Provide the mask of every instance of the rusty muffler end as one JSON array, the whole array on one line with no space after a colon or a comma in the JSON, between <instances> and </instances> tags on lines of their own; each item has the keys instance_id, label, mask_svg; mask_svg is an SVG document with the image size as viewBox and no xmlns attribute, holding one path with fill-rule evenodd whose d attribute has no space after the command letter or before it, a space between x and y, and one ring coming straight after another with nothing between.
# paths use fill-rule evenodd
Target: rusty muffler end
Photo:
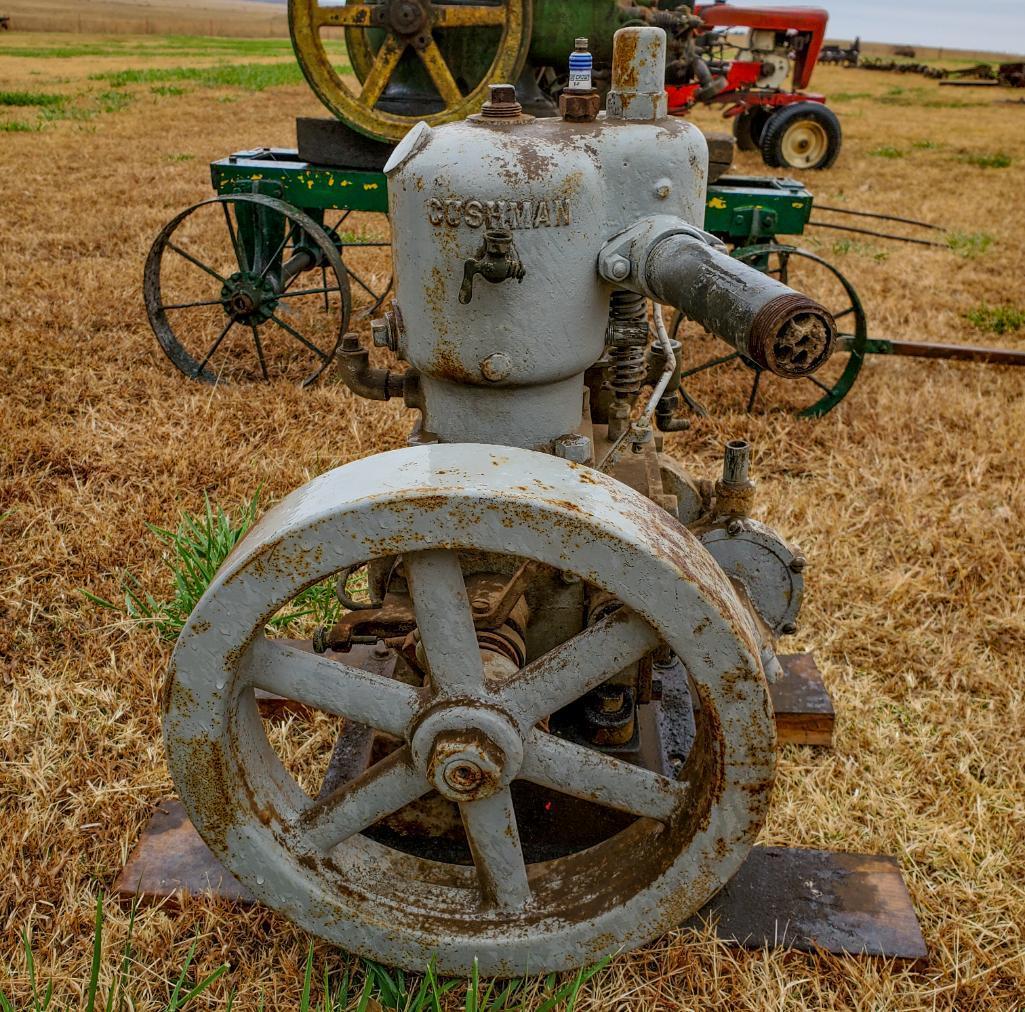
<instances>
[{"instance_id":1,"label":"rusty muffler end","mask_svg":"<svg viewBox=\"0 0 1025 1012\"><path fill-rule=\"evenodd\" d=\"M836 324L831 314L813 299L796 292L788 292L775 297L763 306L752 321L746 354L758 366L784 378L796 378L812 374L825 364L834 351L836 343Z\"/></svg>"}]
</instances>

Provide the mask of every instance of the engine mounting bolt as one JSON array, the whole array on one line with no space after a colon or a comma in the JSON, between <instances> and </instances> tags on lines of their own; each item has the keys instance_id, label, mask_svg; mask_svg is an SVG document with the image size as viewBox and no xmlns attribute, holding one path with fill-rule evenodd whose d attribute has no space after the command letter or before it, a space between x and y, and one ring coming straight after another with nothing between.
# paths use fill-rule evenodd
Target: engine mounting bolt
<instances>
[{"instance_id":1,"label":"engine mounting bolt","mask_svg":"<svg viewBox=\"0 0 1025 1012\"><path fill-rule=\"evenodd\" d=\"M742 522L739 520L733 519L727 525L727 532L731 537L735 537L741 534L744 529Z\"/></svg>"},{"instance_id":2,"label":"engine mounting bolt","mask_svg":"<svg viewBox=\"0 0 1025 1012\"><path fill-rule=\"evenodd\" d=\"M384 640L378 640L372 649L372 653L375 658L382 659L387 658L390 652L390 651Z\"/></svg>"},{"instance_id":3,"label":"engine mounting bolt","mask_svg":"<svg viewBox=\"0 0 1025 1012\"><path fill-rule=\"evenodd\" d=\"M630 275L630 261L626 258L620 255L615 255L607 260L605 264L605 272L606 276L614 280L624 280Z\"/></svg>"},{"instance_id":4,"label":"engine mounting bolt","mask_svg":"<svg viewBox=\"0 0 1025 1012\"><path fill-rule=\"evenodd\" d=\"M577 463L586 464L592 459L592 447L591 440L585 435L572 433L561 436L554 440L553 447L554 455L563 459Z\"/></svg>"},{"instance_id":5,"label":"engine mounting bolt","mask_svg":"<svg viewBox=\"0 0 1025 1012\"><path fill-rule=\"evenodd\" d=\"M793 622L786 622L780 628L781 634L786 635L794 635L797 631L797 625Z\"/></svg>"},{"instance_id":6,"label":"engine mounting bolt","mask_svg":"<svg viewBox=\"0 0 1025 1012\"><path fill-rule=\"evenodd\" d=\"M795 573L800 573L804 571L808 561L802 556L796 556L791 560L789 568Z\"/></svg>"},{"instance_id":7,"label":"engine mounting bolt","mask_svg":"<svg viewBox=\"0 0 1025 1012\"><path fill-rule=\"evenodd\" d=\"M496 352L484 359L480 365L481 372L485 379L495 382L505 379L511 371L512 363L508 355L501 352Z\"/></svg>"}]
</instances>

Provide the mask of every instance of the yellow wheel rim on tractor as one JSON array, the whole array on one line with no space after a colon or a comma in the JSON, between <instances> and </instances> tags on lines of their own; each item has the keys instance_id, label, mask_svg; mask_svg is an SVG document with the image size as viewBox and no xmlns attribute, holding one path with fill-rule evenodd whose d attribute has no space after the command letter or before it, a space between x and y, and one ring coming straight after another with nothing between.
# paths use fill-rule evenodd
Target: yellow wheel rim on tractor
<instances>
[{"instance_id":1,"label":"yellow wheel rim on tractor","mask_svg":"<svg viewBox=\"0 0 1025 1012\"><path fill-rule=\"evenodd\" d=\"M781 152L785 164L794 168L805 169L817 167L826 156L829 148L829 137L823 125L812 119L796 120L785 132L781 140Z\"/></svg>"},{"instance_id":2,"label":"yellow wheel rim on tractor","mask_svg":"<svg viewBox=\"0 0 1025 1012\"><path fill-rule=\"evenodd\" d=\"M336 116L365 135L385 141L398 141L420 119L432 125L460 119L481 109L490 83L514 83L525 63L532 24L531 0L503 0L491 3L440 3L429 0L381 0L377 2L349 2L342 6L325 6L321 0L289 0L289 22L295 52L307 81L326 107ZM501 37L490 65L481 80L464 95L434 33L451 29L478 29L482 28L501 29ZM407 50L418 56L442 102L442 110L423 115L402 115L375 108ZM321 35L324 28L344 28L349 59L361 87L355 89L335 70ZM383 38L375 50L371 33Z\"/></svg>"}]
</instances>

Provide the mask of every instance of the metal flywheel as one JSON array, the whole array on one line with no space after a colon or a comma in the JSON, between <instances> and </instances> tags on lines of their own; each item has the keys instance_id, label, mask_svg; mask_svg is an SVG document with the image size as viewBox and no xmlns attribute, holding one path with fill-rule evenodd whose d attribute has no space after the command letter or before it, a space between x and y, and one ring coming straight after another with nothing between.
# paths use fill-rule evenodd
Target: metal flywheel
<instances>
[{"instance_id":1,"label":"metal flywheel","mask_svg":"<svg viewBox=\"0 0 1025 1012\"><path fill-rule=\"evenodd\" d=\"M232 553L193 613L176 647L164 696L164 731L172 774L188 814L211 849L257 898L317 935L374 959L420 971L433 959L442 974L467 974L477 957L481 974L504 976L566 969L653 938L697 911L739 868L763 822L774 774L775 729L754 631L730 583L692 535L639 493L591 469L531 451L467 444L410 447L354 462L318 477L267 513ZM380 557L401 559L428 677L416 684L351 667L342 653L318 655L272 635L267 622L303 589ZM687 671L696 732L670 775L560 735L549 717L653 652L671 651ZM489 665L479 644L462 561L472 555L530 561L548 574L614 596L619 605L524 662ZM259 688L377 730L388 746L360 775L315 798L300 786L270 744L254 696ZM580 799L624 817L622 827L593 845L537 860L523 837L526 818L515 789L522 782L560 799ZM469 857L455 863L387 845L373 827L409 806L435 798L457 810Z\"/></svg>"}]
</instances>

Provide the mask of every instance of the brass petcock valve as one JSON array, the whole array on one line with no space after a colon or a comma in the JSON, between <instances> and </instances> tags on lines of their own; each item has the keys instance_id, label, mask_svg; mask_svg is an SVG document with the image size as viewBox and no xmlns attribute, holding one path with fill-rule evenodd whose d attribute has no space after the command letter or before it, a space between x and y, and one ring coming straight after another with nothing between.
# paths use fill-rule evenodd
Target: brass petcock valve
<instances>
[{"instance_id":1,"label":"brass petcock valve","mask_svg":"<svg viewBox=\"0 0 1025 1012\"><path fill-rule=\"evenodd\" d=\"M477 252L476 257L465 261L463 280L458 297L461 304L469 304L473 295L473 280L478 274L490 283L497 284L512 278L520 283L525 275L525 270L516 253L511 230L503 228L495 228L485 231L484 242Z\"/></svg>"}]
</instances>

